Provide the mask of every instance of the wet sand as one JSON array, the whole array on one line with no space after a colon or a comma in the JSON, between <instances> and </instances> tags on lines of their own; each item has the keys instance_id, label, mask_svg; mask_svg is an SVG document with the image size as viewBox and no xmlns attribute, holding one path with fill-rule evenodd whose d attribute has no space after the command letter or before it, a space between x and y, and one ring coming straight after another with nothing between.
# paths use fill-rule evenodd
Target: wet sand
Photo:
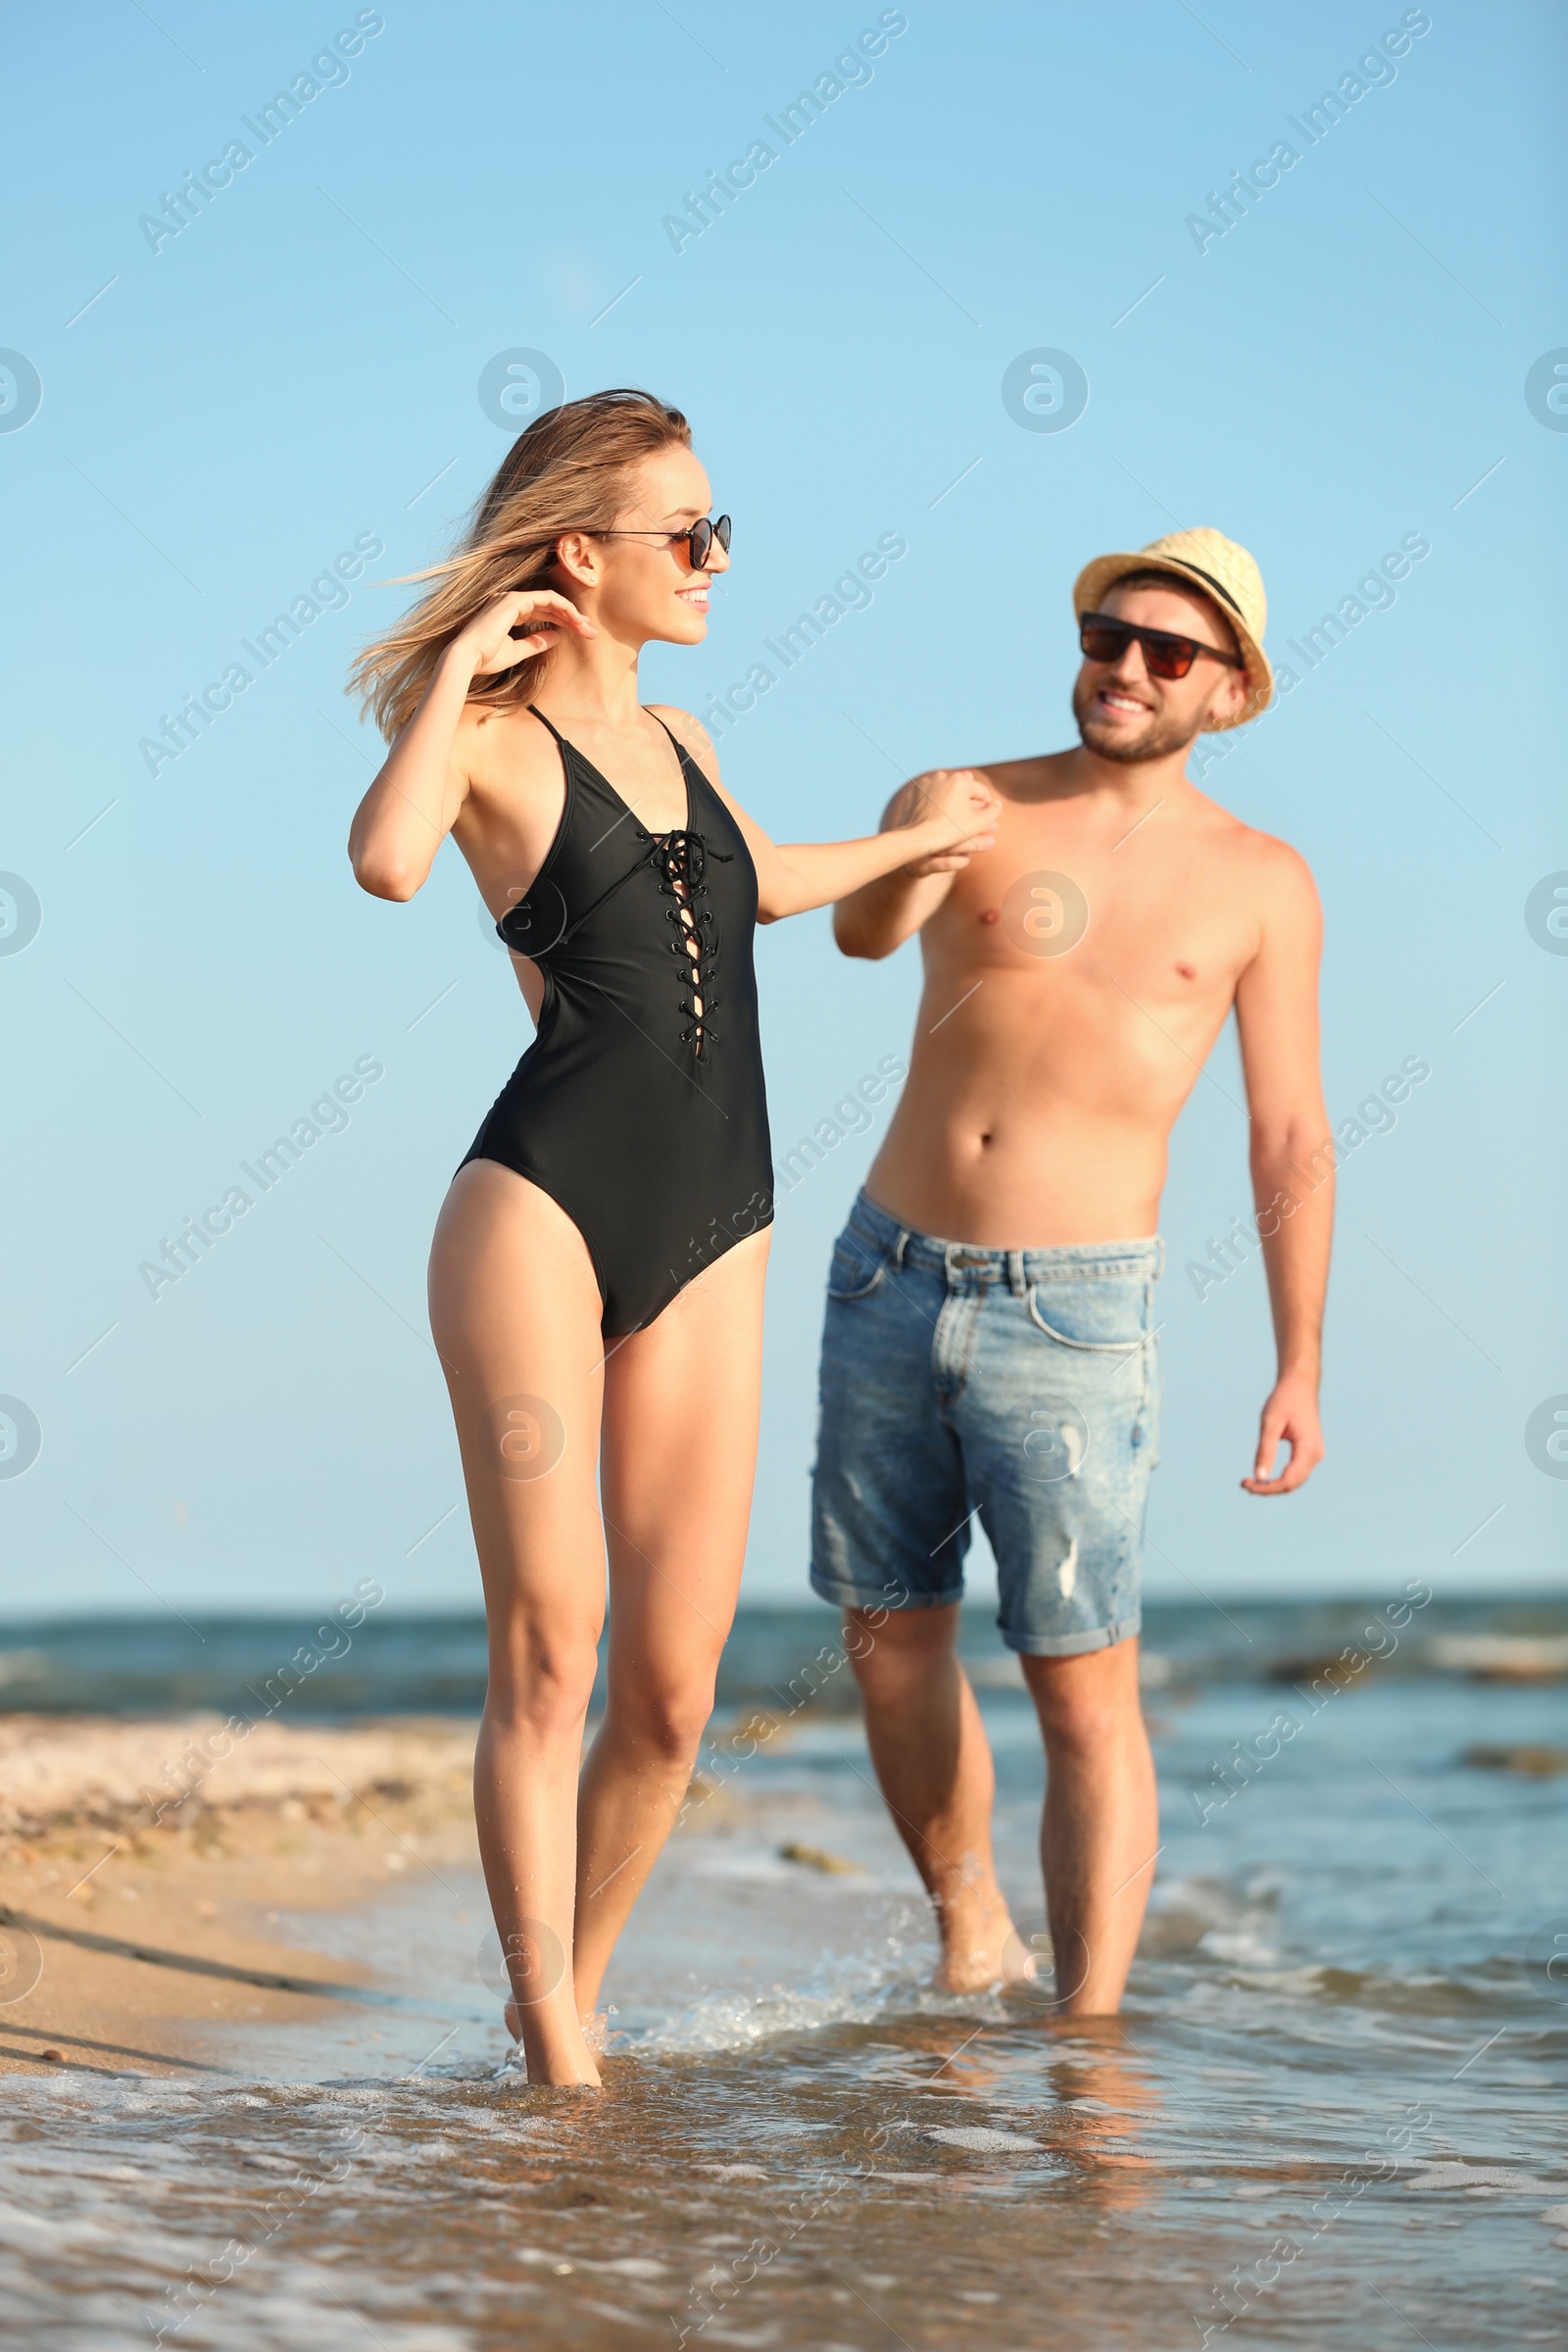
<instances>
[{"instance_id":1,"label":"wet sand","mask_svg":"<svg viewBox=\"0 0 1568 2352\"><path fill-rule=\"evenodd\" d=\"M318 1914L325 1945L340 1915L442 1862L470 1874L475 1861L469 1784L474 1728L467 1720L257 1729L217 1759L204 1744L222 1720L210 1715L146 1723L19 1716L0 1720L0 2071L35 2074L65 2070L232 2073L248 2036L270 2028L343 2029L345 2002L363 2020L387 2001L364 1962L318 1947L309 1928ZM163 1778L170 1761L185 1758L183 1784ZM191 1755L208 1766L192 1787Z\"/></svg>"}]
</instances>

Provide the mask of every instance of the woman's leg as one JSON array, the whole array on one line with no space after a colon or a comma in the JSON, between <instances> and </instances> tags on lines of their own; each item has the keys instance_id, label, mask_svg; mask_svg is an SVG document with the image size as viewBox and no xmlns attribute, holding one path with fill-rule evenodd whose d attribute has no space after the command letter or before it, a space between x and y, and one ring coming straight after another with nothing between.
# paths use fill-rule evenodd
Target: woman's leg
<instances>
[{"instance_id":1,"label":"woman's leg","mask_svg":"<svg viewBox=\"0 0 1568 2352\"><path fill-rule=\"evenodd\" d=\"M530 2082L596 2084L599 2074L582 2035L572 1984L577 1781L604 1612L605 1560L595 1483L603 1385L600 1297L588 1253L576 1227L544 1192L498 1163L480 1160L460 1169L442 1209L432 1250L429 1287L432 1332L447 1372L486 1600L490 1680L475 1758L475 1807L482 1861L516 2002L509 2017L523 2043Z\"/></svg>"},{"instance_id":2,"label":"woman's leg","mask_svg":"<svg viewBox=\"0 0 1568 2352\"><path fill-rule=\"evenodd\" d=\"M768 1238L763 1234L737 1245L673 1300L653 1325L612 1348L606 1366L602 1489L611 1583L609 1706L583 1773L579 1811L575 1957L577 1997L584 2017L593 2010L606 1965L630 1909L679 1813L711 1706L718 1658L732 1622L744 1554L755 1469L760 1396L762 1298Z\"/></svg>"}]
</instances>

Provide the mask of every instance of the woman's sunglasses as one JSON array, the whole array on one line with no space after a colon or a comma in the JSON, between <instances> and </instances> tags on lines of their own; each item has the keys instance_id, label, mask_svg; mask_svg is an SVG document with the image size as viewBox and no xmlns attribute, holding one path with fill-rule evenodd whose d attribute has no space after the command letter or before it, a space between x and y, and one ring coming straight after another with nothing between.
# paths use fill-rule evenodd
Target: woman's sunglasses
<instances>
[{"instance_id":1,"label":"woman's sunglasses","mask_svg":"<svg viewBox=\"0 0 1568 2352\"><path fill-rule=\"evenodd\" d=\"M1149 675L1165 680L1185 678L1199 655L1205 655L1225 664L1246 669L1246 659L1207 644L1168 632L1138 626L1097 612L1080 614L1080 644L1083 654L1096 662L1118 663L1130 641L1136 640L1141 647Z\"/></svg>"},{"instance_id":2,"label":"woman's sunglasses","mask_svg":"<svg viewBox=\"0 0 1568 2352\"><path fill-rule=\"evenodd\" d=\"M698 571L705 568L714 541L727 556L731 541L731 517L726 514L714 519L703 518L684 531L596 531L588 535L604 538L644 536L662 539L672 548L684 539L688 547L691 568Z\"/></svg>"}]
</instances>

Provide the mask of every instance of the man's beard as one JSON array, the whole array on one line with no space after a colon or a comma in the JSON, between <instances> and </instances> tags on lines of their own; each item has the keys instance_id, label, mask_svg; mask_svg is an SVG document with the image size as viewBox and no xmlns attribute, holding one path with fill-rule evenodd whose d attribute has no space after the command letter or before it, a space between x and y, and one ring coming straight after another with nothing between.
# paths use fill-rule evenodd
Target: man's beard
<instances>
[{"instance_id":1,"label":"man's beard","mask_svg":"<svg viewBox=\"0 0 1568 2352\"><path fill-rule=\"evenodd\" d=\"M1103 731L1096 718L1096 688L1081 680L1075 682L1072 700L1073 712L1083 744L1098 757L1118 763L1135 764L1162 758L1189 746L1202 729L1197 721L1184 732L1180 722L1151 712L1148 725L1138 736L1101 740Z\"/></svg>"}]
</instances>

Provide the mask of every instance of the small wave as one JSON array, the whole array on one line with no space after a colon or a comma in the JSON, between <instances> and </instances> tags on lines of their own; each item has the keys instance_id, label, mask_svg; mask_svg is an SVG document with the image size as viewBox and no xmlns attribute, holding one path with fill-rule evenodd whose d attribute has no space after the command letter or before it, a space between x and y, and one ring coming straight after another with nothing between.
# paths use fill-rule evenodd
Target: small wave
<instances>
[{"instance_id":1,"label":"small wave","mask_svg":"<svg viewBox=\"0 0 1568 2352\"><path fill-rule=\"evenodd\" d=\"M1019 2153L1040 2152L1040 2141L1005 2130L978 2127L940 2127L926 2130L922 2135L927 2140L981 2153Z\"/></svg>"},{"instance_id":2,"label":"small wave","mask_svg":"<svg viewBox=\"0 0 1568 2352\"><path fill-rule=\"evenodd\" d=\"M976 2017L1003 2025L1012 2015L999 1992L957 1995L942 1991L923 1975L915 1975L902 1953L890 1961L867 1955L851 1955L824 1963L799 1984L745 1991L726 1986L700 1995L674 2016L646 2028L622 2028L620 2049L648 2055L699 2054L747 2048L783 2034L813 2032L840 2025L870 2024L891 2014Z\"/></svg>"},{"instance_id":3,"label":"small wave","mask_svg":"<svg viewBox=\"0 0 1568 2352\"><path fill-rule=\"evenodd\" d=\"M1477 2165L1456 2161L1425 2165L1401 2183L1410 2190L1489 2189L1499 2192L1551 2194L1563 2185L1561 2179L1551 2181L1509 2167Z\"/></svg>"}]
</instances>

